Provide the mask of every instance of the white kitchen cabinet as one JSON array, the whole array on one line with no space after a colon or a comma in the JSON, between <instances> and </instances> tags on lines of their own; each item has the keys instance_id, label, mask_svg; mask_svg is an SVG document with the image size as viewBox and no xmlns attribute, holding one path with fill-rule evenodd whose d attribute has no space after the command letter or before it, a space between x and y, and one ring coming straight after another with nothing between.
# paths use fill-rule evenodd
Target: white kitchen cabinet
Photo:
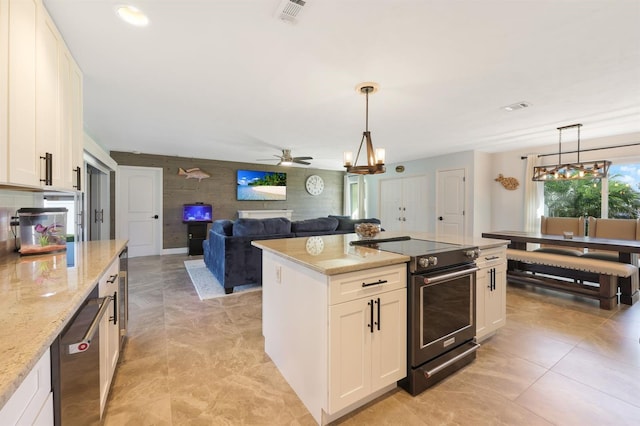
<instances>
[{"instance_id":1,"label":"white kitchen cabinet","mask_svg":"<svg viewBox=\"0 0 640 426\"><path fill-rule=\"evenodd\" d=\"M51 363L50 352L48 349L24 379L20 385L0 411L0 424L5 425L24 425L53 426L53 410L51 378Z\"/></svg>"},{"instance_id":2,"label":"white kitchen cabinet","mask_svg":"<svg viewBox=\"0 0 640 426\"><path fill-rule=\"evenodd\" d=\"M406 376L406 263L329 276L268 251L263 251L263 334L265 338L265 351L319 424L325 424L338 418L396 387L396 382ZM372 313L374 322L372 332L370 323Z\"/></svg>"},{"instance_id":3,"label":"white kitchen cabinet","mask_svg":"<svg viewBox=\"0 0 640 426\"><path fill-rule=\"evenodd\" d=\"M8 174L7 178L10 183L35 186L40 184L39 163L37 156L36 143L36 30L38 19L39 0L8 0L8 7L8 118L7 160Z\"/></svg>"},{"instance_id":4,"label":"white kitchen cabinet","mask_svg":"<svg viewBox=\"0 0 640 426\"><path fill-rule=\"evenodd\" d=\"M9 0L0 0L0 129L8 129L8 61L9 57L8 53L9 21ZM0 182L7 182L8 180L8 143L8 135L5 130L0 133Z\"/></svg>"},{"instance_id":5,"label":"white kitchen cabinet","mask_svg":"<svg viewBox=\"0 0 640 426\"><path fill-rule=\"evenodd\" d=\"M106 272L99 281L99 297L112 296L110 313L104 316L100 324L100 408L101 416L104 411L109 391L119 356L120 336L118 321L119 317L118 306L118 291L119 281L118 277L119 271L119 263L117 259L110 266Z\"/></svg>"},{"instance_id":6,"label":"white kitchen cabinet","mask_svg":"<svg viewBox=\"0 0 640 426\"><path fill-rule=\"evenodd\" d=\"M36 109L35 113L36 139L36 152L40 173L47 173L42 171L43 163L48 155L52 156L49 164L51 181L43 184L50 186L63 187L63 175L66 170L68 161L63 151L63 142L60 131L60 108L61 102L59 86L59 51L64 49L61 39L53 22L43 7L39 7L36 31ZM42 175L40 179L47 178Z\"/></svg>"},{"instance_id":7,"label":"white kitchen cabinet","mask_svg":"<svg viewBox=\"0 0 640 426\"><path fill-rule=\"evenodd\" d=\"M70 98L68 102L70 113L70 143L68 144L70 164L70 168L68 170L71 174L71 188L79 191L83 189L81 182L83 175L82 167L84 163L83 152L84 145L83 122L83 76L80 69L67 50L66 53L68 55L70 64L69 76L70 82Z\"/></svg>"},{"instance_id":8,"label":"white kitchen cabinet","mask_svg":"<svg viewBox=\"0 0 640 426\"><path fill-rule=\"evenodd\" d=\"M73 190L77 185L78 168L82 163L82 75L51 18L40 0L0 0L0 128L8 130L0 135L0 183L34 187Z\"/></svg>"},{"instance_id":9,"label":"white kitchen cabinet","mask_svg":"<svg viewBox=\"0 0 640 426\"><path fill-rule=\"evenodd\" d=\"M394 291L377 293L367 297L331 306L329 317L329 360L330 368L329 410L334 413L364 398L376 391L406 376L406 289L399 289Z\"/></svg>"},{"instance_id":10,"label":"white kitchen cabinet","mask_svg":"<svg viewBox=\"0 0 640 426\"><path fill-rule=\"evenodd\" d=\"M383 228L387 231L401 231L405 232L414 231L427 231L428 210L426 177L422 176L416 176L398 179L385 179L380 181L380 216Z\"/></svg>"},{"instance_id":11,"label":"white kitchen cabinet","mask_svg":"<svg viewBox=\"0 0 640 426\"><path fill-rule=\"evenodd\" d=\"M476 338L479 341L492 335L501 327L505 325L506 321L506 272L507 268L506 251L506 246L501 246L488 249L481 249L480 254L476 262L479 269L476 274Z\"/></svg>"}]
</instances>

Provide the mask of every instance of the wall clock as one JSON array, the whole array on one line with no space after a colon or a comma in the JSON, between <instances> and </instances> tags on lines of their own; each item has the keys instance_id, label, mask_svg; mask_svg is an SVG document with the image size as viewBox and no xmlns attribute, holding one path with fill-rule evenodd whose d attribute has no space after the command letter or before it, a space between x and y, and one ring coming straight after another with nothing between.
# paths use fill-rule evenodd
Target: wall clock
<instances>
[{"instance_id":1,"label":"wall clock","mask_svg":"<svg viewBox=\"0 0 640 426\"><path fill-rule=\"evenodd\" d=\"M315 196L321 194L324 188L324 181L320 176L316 175L312 175L307 178L306 183L306 189L308 193Z\"/></svg>"}]
</instances>

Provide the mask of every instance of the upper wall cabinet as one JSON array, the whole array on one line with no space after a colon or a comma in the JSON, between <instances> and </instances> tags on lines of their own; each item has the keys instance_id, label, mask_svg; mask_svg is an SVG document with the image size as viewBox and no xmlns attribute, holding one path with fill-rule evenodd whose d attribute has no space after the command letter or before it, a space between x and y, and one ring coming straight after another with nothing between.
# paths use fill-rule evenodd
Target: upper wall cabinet
<instances>
[{"instance_id":1,"label":"upper wall cabinet","mask_svg":"<svg viewBox=\"0 0 640 426\"><path fill-rule=\"evenodd\" d=\"M7 133L0 135L0 152L5 153L6 162L0 163L0 182L11 184L52 189L75 190L80 188L82 153L82 76L55 25L40 0L0 0L0 48L0 66L8 71L5 75L0 73L0 123L6 123Z\"/></svg>"},{"instance_id":2,"label":"upper wall cabinet","mask_svg":"<svg viewBox=\"0 0 640 426\"><path fill-rule=\"evenodd\" d=\"M8 126L8 37L9 31L8 26L8 0L0 0L0 130L0 182L4 182L8 181L8 159L6 154L8 151L8 136L7 132Z\"/></svg>"}]
</instances>

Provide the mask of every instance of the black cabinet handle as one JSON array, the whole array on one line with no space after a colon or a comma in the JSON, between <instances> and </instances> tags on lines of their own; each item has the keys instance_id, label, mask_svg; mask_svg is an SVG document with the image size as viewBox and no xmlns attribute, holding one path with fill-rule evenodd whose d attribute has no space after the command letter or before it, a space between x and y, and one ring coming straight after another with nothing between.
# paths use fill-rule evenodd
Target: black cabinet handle
<instances>
[{"instance_id":1,"label":"black cabinet handle","mask_svg":"<svg viewBox=\"0 0 640 426\"><path fill-rule=\"evenodd\" d=\"M370 300L368 303L369 308L370 306L370 322L368 325L368 326L370 329L370 333L373 333L374 331L373 312L373 300Z\"/></svg>"},{"instance_id":2,"label":"black cabinet handle","mask_svg":"<svg viewBox=\"0 0 640 426\"><path fill-rule=\"evenodd\" d=\"M377 330L379 331L381 326L380 323L380 311L381 307L380 302L380 298L377 298L377 302L376 300L377 306L377 321L376 326L377 324Z\"/></svg>"},{"instance_id":3,"label":"black cabinet handle","mask_svg":"<svg viewBox=\"0 0 640 426\"><path fill-rule=\"evenodd\" d=\"M72 170L76 173L76 184L72 187L79 191L81 190L81 168L79 167L77 167Z\"/></svg>"},{"instance_id":4,"label":"black cabinet handle","mask_svg":"<svg viewBox=\"0 0 640 426\"><path fill-rule=\"evenodd\" d=\"M495 289L495 268L493 268L490 270L491 274L491 291L494 291Z\"/></svg>"},{"instance_id":5,"label":"black cabinet handle","mask_svg":"<svg viewBox=\"0 0 640 426\"><path fill-rule=\"evenodd\" d=\"M45 185L53 185L52 180L52 154L47 152L44 157L40 156L39 158L45 160L45 177L44 179L40 179L40 182L44 182Z\"/></svg>"},{"instance_id":6,"label":"black cabinet handle","mask_svg":"<svg viewBox=\"0 0 640 426\"><path fill-rule=\"evenodd\" d=\"M367 283L362 282L362 287L366 287L370 286L383 284L389 282L386 280L378 280L377 282Z\"/></svg>"},{"instance_id":7,"label":"black cabinet handle","mask_svg":"<svg viewBox=\"0 0 640 426\"><path fill-rule=\"evenodd\" d=\"M117 308L118 302L118 297L117 292L114 292L113 299L114 303L113 320L113 324L115 325L117 324L118 312L118 306Z\"/></svg>"},{"instance_id":8,"label":"black cabinet handle","mask_svg":"<svg viewBox=\"0 0 640 426\"><path fill-rule=\"evenodd\" d=\"M113 284L116 280L118 276L118 274L114 274L116 275L110 275L110 277L107 281L107 283Z\"/></svg>"}]
</instances>

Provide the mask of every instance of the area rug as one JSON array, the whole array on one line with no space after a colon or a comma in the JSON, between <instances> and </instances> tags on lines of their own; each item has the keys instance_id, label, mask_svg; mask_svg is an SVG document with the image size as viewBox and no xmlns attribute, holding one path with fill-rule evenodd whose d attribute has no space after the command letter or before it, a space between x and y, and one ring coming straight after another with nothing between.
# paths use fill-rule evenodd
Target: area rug
<instances>
[{"instance_id":1,"label":"area rug","mask_svg":"<svg viewBox=\"0 0 640 426\"><path fill-rule=\"evenodd\" d=\"M230 294L226 294L223 287L213 275L206 267L203 260L188 260L184 261L185 267L189 275L199 297L202 300L235 295L241 293L261 290L261 286L257 284L249 284L234 287L234 292Z\"/></svg>"}]
</instances>

